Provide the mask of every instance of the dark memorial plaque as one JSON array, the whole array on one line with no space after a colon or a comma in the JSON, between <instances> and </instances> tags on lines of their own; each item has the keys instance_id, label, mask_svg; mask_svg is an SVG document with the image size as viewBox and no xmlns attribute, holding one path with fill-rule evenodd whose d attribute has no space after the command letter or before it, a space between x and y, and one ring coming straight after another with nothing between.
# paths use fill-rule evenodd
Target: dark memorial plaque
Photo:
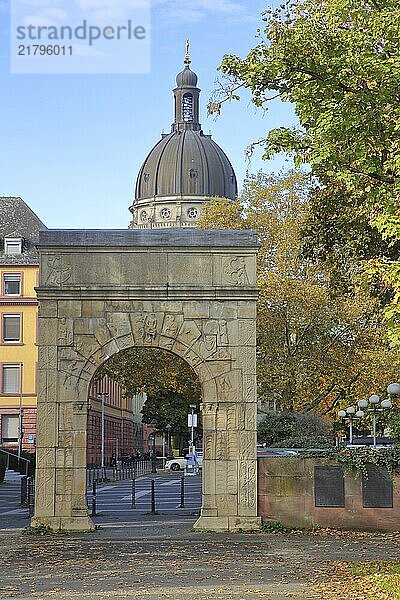
<instances>
[{"instance_id":1,"label":"dark memorial plaque","mask_svg":"<svg viewBox=\"0 0 400 600\"><path fill-rule=\"evenodd\" d=\"M371 464L366 466L368 477L362 476L363 508L393 508L393 484L390 476L388 472L385 468L381 468Z\"/></svg>"},{"instance_id":2,"label":"dark memorial plaque","mask_svg":"<svg viewBox=\"0 0 400 600\"><path fill-rule=\"evenodd\" d=\"M316 466L314 469L314 482L315 504L316 507L345 507L344 482L343 471L341 467L337 466Z\"/></svg>"}]
</instances>

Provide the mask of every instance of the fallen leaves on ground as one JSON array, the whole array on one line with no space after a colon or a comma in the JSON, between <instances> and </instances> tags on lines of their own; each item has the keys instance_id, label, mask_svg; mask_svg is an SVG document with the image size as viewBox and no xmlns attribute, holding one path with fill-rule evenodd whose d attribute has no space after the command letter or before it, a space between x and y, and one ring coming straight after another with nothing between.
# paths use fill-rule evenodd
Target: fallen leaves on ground
<instances>
[{"instance_id":1,"label":"fallen leaves on ground","mask_svg":"<svg viewBox=\"0 0 400 600\"><path fill-rule=\"evenodd\" d=\"M400 562L390 561L371 561L363 562L331 563L330 567L332 575L334 573L335 580L328 583L315 583L315 589L319 591L324 599L329 600L337 600L345 597L348 600L400 600Z\"/></svg>"}]
</instances>

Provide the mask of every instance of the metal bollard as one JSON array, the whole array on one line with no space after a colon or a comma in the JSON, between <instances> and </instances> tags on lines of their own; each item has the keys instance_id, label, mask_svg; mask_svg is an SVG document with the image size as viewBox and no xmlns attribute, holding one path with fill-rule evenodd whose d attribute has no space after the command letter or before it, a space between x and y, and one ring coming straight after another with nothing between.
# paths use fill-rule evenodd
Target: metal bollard
<instances>
[{"instance_id":1,"label":"metal bollard","mask_svg":"<svg viewBox=\"0 0 400 600\"><path fill-rule=\"evenodd\" d=\"M93 481L92 500L92 511L91 516L97 516L96 510L97 496L97 482L95 481Z\"/></svg>"},{"instance_id":2,"label":"metal bollard","mask_svg":"<svg viewBox=\"0 0 400 600\"><path fill-rule=\"evenodd\" d=\"M156 509L155 490L155 479L151 480L151 510L150 514L156 514Z\"/></svg>"},{"instance_id":3,"label":"metal bollard","mask_svg":"<svg viewBox=\"0 0 400 600\"><path fill-rule=\"evenodd\" d=\"M20 500L20 506L24 507L28 505L27 501L28 491L28 477L24 476L25 477L21 477L21 481Z\"/></svg>"},{"instance_id":4,"label":"metal bollard","mask_svg":"<svg viewBox=\"0 0 400 600\"><path fill-rule=\"evenodd\" d=\"M27 484L28 488L28 511L29 517L33 517L34 515L35 493L35 481L33 477L29 477L28 480Z\"/></svg>"},{"instance_id":5,"label":"metal bollard","mask_svg":"<svg viewBox=\"0 0 400 600\"><path fill-rule=\"evenodd\" d=\"M136 489L135 480L133 477L132 481L132 485L131 492L132 496L131 503L131 508L134 509L136 508Z\"/></svg>"},{"instance_id":6,"label":"metal bollard","mask_svg":"<svg viewBox=\"0 0 400 600\"><path fill-rule=\"evenodd\" d=\"M184 508L185 506L185 500L184 495L185 491L184 484L184 476L181 477L180 494L180 503L179 508Z\"/></svg>"}]
</instances>

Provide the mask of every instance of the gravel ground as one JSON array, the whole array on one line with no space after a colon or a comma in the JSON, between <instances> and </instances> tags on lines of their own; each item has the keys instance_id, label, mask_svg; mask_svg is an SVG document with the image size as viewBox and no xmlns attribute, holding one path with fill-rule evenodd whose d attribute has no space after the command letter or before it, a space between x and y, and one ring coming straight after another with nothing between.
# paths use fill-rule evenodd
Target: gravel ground
<instances>
[{"instance_id":1,"label":"gravel ground","mask_svg":"<svg viewBox=\"0 0 400 600\"><path fill-rule=\"evenodd\" d=\"M40 537L23 534L22 529L0 530L0 599L16 598L24 599L43 598L102 598L121 599L125 598L191 600L303 599L322 598L315 585L319 582L326 582L335 578L335 563L351 560L368 561L376 559L397 560L400 555L400 536L396 534L359 534L330 532L277 534L232 534L198 533L191 530L195 516L187 515L179 517L158 515L153 517L147 516L135 523L118 520L104 524L95 533L46 536Z\"/></svg>"}]
</instances>

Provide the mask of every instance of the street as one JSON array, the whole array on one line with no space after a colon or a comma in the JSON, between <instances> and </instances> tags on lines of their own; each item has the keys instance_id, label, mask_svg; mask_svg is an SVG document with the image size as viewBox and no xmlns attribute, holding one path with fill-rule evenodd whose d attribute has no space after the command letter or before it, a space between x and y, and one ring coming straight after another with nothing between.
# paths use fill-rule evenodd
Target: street
<instances>
[{"instance_id":1,"label":"street","mask_svg":"<svg viewBox=\"0 0 400 600\"><path fill-rule=\"evenodd\" d=\"M132 510L132 481L129 480L107 484L99 484L97 491L97 500L96 511L97 515L93 520L98 524L108 521L117 515L122 516L127 520L139 520L140 516L151 511L151 481L155 480L155 508L158 513L193 514L193 521L201 506L201 477L197 476L189 477L184 477L184 508L180 508L181 496L181 482L184 472L178 473L161 472L155 475L146 475L135 480L136 497L136 508ZM88 505L91 511L92 503L92 492L91 488L88 492Z\"/></svg>"},{"instance_id":2,"label":"street","mask_svg":"<svg viewBox=\"0 0 400 600\"><path fill-rule=\"evenodd\" d=\"M129 480L98 484L96 498L96 514L93 518L94 522L99 525L123 518L127 522L137 521L151 511L151 480L155 481L155 509L158 514L172 514L190 516L195 521L201 505L201 476L184 477L184 507L180 508L181 500L181 484L183 473L160 472L156 474L141 476L135 480L135 508L132 508L132 481ZM20 475L8 470L5 482L0 485L0 529L11 529L25 527L29 525L28 509L20 506ZM92 487L88 491L88 502L89 512L92 513Z\"/></svg>"}]
</instances>

